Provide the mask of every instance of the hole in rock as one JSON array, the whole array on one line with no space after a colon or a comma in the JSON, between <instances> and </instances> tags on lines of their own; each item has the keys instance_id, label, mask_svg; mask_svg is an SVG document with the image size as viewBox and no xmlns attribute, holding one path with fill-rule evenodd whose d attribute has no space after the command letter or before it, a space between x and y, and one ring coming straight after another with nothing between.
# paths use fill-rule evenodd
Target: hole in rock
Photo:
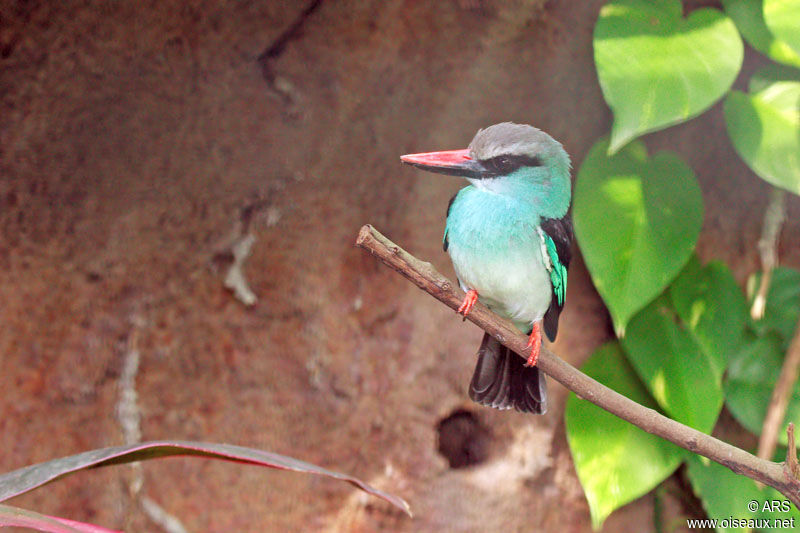
<instances>
[{"instance_id":1,"label":"hole in rock","mask_svg":"<svg viewBox=\"0 0 800 533\"><path fill-rule=\"evenodd\" d=\"M487 459L491 437L489 430L483 426L473 413L464 409L457 409L439 422L437 426L438 440L438 450L448 461L451 468L461 468L482 463Z\"/></svg>"}]
</instances>

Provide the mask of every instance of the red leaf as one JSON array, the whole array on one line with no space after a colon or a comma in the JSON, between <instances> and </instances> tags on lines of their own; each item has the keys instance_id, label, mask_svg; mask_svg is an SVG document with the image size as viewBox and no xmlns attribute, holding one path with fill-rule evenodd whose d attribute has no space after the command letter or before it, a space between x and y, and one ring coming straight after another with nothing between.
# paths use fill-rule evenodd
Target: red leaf
<instances>
[{"instance_id":1,"label":"red leaf","mask_svg":"<svg viewBox=\"0 0 800 533\"><path fill-rule=\"evenodd\" d=\"M22 509L4 505L0 505L0 527L16 526L29 528L50 533L122 533L118 531L91 524L55 517L45 515Z\"/></svg>"}]
</instances>

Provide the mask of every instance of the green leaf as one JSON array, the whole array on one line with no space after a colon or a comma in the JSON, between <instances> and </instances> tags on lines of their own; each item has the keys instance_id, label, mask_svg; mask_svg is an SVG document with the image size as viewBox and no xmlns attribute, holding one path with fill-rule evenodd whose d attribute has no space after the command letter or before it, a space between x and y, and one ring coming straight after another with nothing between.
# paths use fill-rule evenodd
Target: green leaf
<instances>
[{"instance_id":1,"label":"green leaf","mask_svg":"<svg viewBox=\"0 0 800 533\"><path fill-rule=\"evenodd\" d=\"M764 17L762 0L722 0L726 12L734 22L744 38L752 47L770 58L781 63L800 67L800 56L789 45L775 37L767 26Z\"/></svg>"},{"instance_id":2,"label":"green leaf","mask_svg":"<svg viewBox=\"0 0 800 533\"><path fill-rule=\"evenodd\" d=\"M767 26L775 37L783 41L792 48L794 52L800 54L800 0L763 0L763 15Z\"/></svg>"},{"instance_id":3,"label":"green leaf","mask_svg":"<svg viewBox=\"0 0 800 533\"><path fill-rule=\"evenodd\" d=\"M784 527L767 528L759 527L758 531L789 531L793 520L795 524L800 523L800 512L782 495L770 487L759 488L754 481L745 476L736 474L726 467L696 455L692 455L687 460L688 476L695 493L700 499L709 517L717 519L719 523L715 529L719 532L739 532L746 528L750 529L763 523L746 522L735 524L743 527L733 527L730 519L745 520L768 519L771 525ZM755 500L757 507L756 512L751 512L747 505ZM726 518L730 527L721 527ZM775 523L776 519L782 522Z\"/></svg>"},{"instance_id":4,"label":"green leaf","mask_svg":"<svg viewBox=\"0 0 800 533\"><path fill-rule=\"evenodd\" d=\"M752 95L733 90L726 99L724 107L728 133L738 154L756 174L767 182L796 194L800 194L800 82L790 81L781 81L770 85Z\"/></svg>"},{"instance_id":5,"label":"green leaf","mask_svg":"<svg viewBox=\"0 0 800 533\"><path fill-rule=\"evenodd\" d=\"M757 335L764 335L770 331L776 332L781 340L781 349L787 349L800 319L800 271L784 267L780 267L773 270L763 318L753 323ZM760 282L760 274L752 277L748 282L749 293L754 293Z\"/></svg>"},{"instance_id":6,"label":"green leaf","mask_svg":"<svg viewBox=\"0 0 800 533\"><path fill-rule=\"evenodd\" d=\"M696 10L686 19L682 18L681 0L618 0L607 3L601 10L593 38L595 63L604 98L615 114L609 153L614 153L635 137L687 120L706 110L729 90L741 67L743 56L743 44L733 21L718 10L708 8Z\"/></svg>"},{"instance_id":7,"label":"green leaf","mask_svg":"<svg viewBox=\"0 0 800 533\"><path fill-rule=\"evenodd\" d=\"M724 371L731 356L742 349L744 329L747 322L748 307L746 298L727 266L720 262L711 262L702 268L694 256L672 284L669 291L673 306L685 326L708 357L718 375Z\"/></svg>"},{"instance_id":8,"label":"green leaf","mask_svg":"<svg viewBox=\"0 0 800 533\"><path fill-rule=\"evenodd\" d=\"M672 473L686 455L684 451L671 443L648 433L585 400L570 393L567 403L565 415L566 433L576 470L588 500L594 527L599 528L611 512L648 492ZM614 342L600 347L583 365L582 370L591 377L642 405L655 408L655 404L646 391L625 359L618 343Z\"/></svg>"},{"instance_id":9,"label":"green leaf","mask_svg":"<svg viewBox=\"0 0 800 533\"><path fill-rule=\"evenodd\" d=\"M702 222L703 212L702 196L693 172L676 154L662 151L650 159L642 142L632 143L612 157L607 156L607 140L603 139L594 145L581 166L575 185L573 216L577 238L594 283L610 310L617 333L621 336L629 319L660 293L679 272L688 259L695 246Z\"/></svg>"},{"instance_id":10,"label":"green leaf","mask_svg":"<svg viewBox=\"0 0 800 533\"><path fill-rule=\"evenodd\" d=\"M666 296L662 296L646 307L632 319L622 344L634 368L660 406L673 418L702 432L711 433L723 404L721 372L713 366L710 359L686 329L677 324L675 315Z\"/></svg>"},{"instance_id":11,"label":"green leaf","mask_svg":"<svg viewBox=\"0 0 800 533\"><path fill-rule=\"evenodd\" d=\"M733 360L729 368L724 384L726 406L736 419L747 429L756 435L760 435L773 389L780 373L784 357L781 337L771 332L764 336L753 339ZM793 421L796 427L800 425L800 384L796 384L790 398L783 424L779 433L779 443L786 445L786 426Z\"/></svg>"}]
</instances>

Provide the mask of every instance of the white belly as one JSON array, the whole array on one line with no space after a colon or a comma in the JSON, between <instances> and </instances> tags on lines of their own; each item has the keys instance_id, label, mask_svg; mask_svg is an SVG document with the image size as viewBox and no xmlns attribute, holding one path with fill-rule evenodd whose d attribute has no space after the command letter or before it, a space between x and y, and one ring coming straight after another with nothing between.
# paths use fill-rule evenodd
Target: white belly
<instances>
[{"instance_id":1,"label":"white belly","mask_svg":"<svg viewBox=\"0 0 800 533\"><path fill-rule=\"evenodd\" d=\"M499 314L513 320L522 331L528 330L532 323L542 319L550 304L552 289L549 273L544 264L542 252L542 238L538 230L540 218L533 204L517 197L500 195L470 186L461 190L452 203L448 215L447 230L448 250L463 289L477 291L479 300Z\"/></svg>"},{"instance_id":2,"label":"white belly","mask_svg":"<svg viewBox=\"0 0 800 533\"><path fill-rule=\"evenodd\" d=\"M472 289L476 290L480 301L499 314L515 321L523 329L527 329L533 322L541 320L550 305L552 291L549 273L544 266L538 234L532 226L530 237L523 242L506 241L507 245L498 246L497 240L491 244L482 245L480 241L472 242L465 246L461 246L456 242L451 241L448 250L461 285L465 290Z\"/></svg>"}]
</instances>

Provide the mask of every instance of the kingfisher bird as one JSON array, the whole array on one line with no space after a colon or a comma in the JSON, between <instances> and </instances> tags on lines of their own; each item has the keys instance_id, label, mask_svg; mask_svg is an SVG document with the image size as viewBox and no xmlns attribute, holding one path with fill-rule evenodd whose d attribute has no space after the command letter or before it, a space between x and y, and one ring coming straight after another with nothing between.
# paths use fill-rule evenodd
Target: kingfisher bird
<instances>
[{"instance_id":1,"label":"kingfisher bird","mask_svg":"<svg viewBox=\"0 0 800 533\"><path fill-rule=\"evenodd\" d=\"M545 414L547 407L546 378L535 366L540 352L542 328L552 342L556 337L559 319L565 300L573 230L569 214L571 197L570 158L559 142L534 126L504 122L479 130L466 149L402 155L400 161L427 171L463 177L470 183L455 194L448 205L442 248L450 255L460 286L467 293L458 311L466 317L478 300L494 312L511 320L518 329L529 334L530 355L526 360L485 333L478 352L478 360L469 388L470 398L480 404L500 409L514 408L518 411Z\"/></svg>"}]
</instances>

